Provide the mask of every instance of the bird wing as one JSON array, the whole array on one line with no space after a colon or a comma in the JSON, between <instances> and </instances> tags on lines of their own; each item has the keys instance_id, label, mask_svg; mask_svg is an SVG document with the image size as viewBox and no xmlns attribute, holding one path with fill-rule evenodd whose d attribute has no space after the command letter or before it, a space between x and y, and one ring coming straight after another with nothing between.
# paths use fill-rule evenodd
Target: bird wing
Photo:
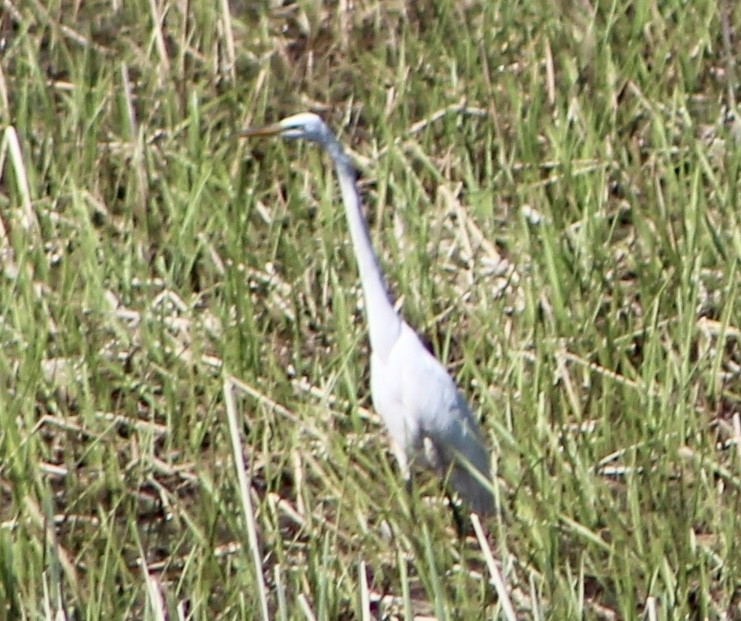
<instances>
[{"instance_id":1,"label":"bird wing","mask_svg":"<svg viewBox=\"0 0 741 621\"><path fill-rule=\"evenodd\" d=\"M414 421L421 438L427 438L432 442L438 461L436 465L446 473L450 470L450 485L479 513L489 513L493 511L493 500L490 482L490 458L476 421L466 402L447 371L422 344L415 332L404 322L399 340L394 349L393 355L398 358L402 408L407 419Z\"/></svg>"}]
</instances>

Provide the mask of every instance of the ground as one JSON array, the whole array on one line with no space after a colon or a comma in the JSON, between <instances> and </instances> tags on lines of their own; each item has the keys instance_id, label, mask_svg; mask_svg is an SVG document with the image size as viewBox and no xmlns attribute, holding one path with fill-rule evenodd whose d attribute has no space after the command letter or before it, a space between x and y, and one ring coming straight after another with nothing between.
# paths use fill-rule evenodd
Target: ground
<instances>
[{"instance_id":1,"label":"ground","mask_svg":"<svg viewBox=\"0 0 741 621\"><path fill-rule=\"evenodd\" d=\"M235 619L270 618L643 619L741 619L741 304L739 49L741 5L730 0L579 2L471 0L273 2L4 0L0 25L0 619ZM475 411L492 452L500 512L478 524L461 507L453 508L435 474L415 471L411 490L401 480L369 397L367 329L356 269L333 172L324 154L305 144L236 140L235 131L303 110L318 112L336 130L355 163L375 246L400 311L450 370Z\"/></svg>"}]
</instances>

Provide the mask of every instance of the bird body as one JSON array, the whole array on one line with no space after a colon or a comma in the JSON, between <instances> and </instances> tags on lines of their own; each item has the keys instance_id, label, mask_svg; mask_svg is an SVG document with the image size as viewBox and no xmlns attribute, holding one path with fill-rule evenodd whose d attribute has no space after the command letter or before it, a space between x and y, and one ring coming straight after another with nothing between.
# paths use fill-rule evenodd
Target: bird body
<instances>
[{"instance_id":1,"label":"bird body","mask_svg":"<svg viewBox=\"0 0 741 621\"><path fill-rule=\"evenodd\" d=\"M424 455L430 465L449 478L450 485L476 511L483 514L492 512L494 507L488 453L476 422L466 402L448 372L423 345L415 332L396 312L389 297L384 279L371 243L367 225L361 211L354 170L343 148L321 118L311 113L301 113L286 118L276 124L240 132L245 136L279 135L286 138L303 138L319 144L331 156L339 182L352 242L358 264L363 289L371 350L371 394L375 408L383 420L391 438L393 451L405 479L410 476L409 461Z\"/></svg>"},{"instance_id":2,"label":"bird body","mask_svg":"<svg viewBox=\"0 0 741 621\"><path fill-rule=\"evenodd\" d=\"M391 437L393 450L404 476L409 477L408 459L424 455L430 465L446 475L450 467L450 485L479 513L490 513L494 508L489 473L489 456L475 420L466 402L448 373L424 346L415 332L406 322L402 321L399 337L386 358L375 352L371 352L371 391L374 407L384 421ZM473 469L478 470L479 478L474 474Z\"/></svg>"}]
</instances>

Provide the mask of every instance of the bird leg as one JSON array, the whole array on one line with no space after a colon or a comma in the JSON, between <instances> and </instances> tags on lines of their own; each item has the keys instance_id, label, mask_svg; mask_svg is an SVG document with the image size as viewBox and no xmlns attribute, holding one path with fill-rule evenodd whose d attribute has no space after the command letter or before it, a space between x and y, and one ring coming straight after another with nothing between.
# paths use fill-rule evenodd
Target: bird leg
<instances>
[{"instance_id":1,"label":"bird leg","mask_svg":"<svg viewBox=\"0 0 741 621\"><path fill-rule=\"evenodd\" d=\"M414 489L410 466L406 451L397 441L391 438L391 450L397 462L400 473L404 482L404 487L409 504L409 514L412 520L416 520L413 498L413 493Z\"/></svg>"},{"instance_id":2,"label":"bird leg","mask_svg":"<svg viewBox=\"0 0 741 621\"><path fill-rule=\"evenodd\" d=\"M466 517L461 510L461 507L456 503L454 498L446 484L444 489L447 500L452 512L454 524L458 535L460 539L465 539L467 532L467 524Z\"/></svg>"}]
</instances>

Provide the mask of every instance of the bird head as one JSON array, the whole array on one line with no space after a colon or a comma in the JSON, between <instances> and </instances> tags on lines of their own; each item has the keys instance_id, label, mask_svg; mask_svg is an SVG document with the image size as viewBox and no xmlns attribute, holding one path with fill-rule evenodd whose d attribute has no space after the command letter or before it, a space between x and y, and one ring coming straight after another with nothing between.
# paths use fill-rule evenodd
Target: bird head
<instances>
[{"instance_id":1,"label":"bird head","mask_svg":"<svg viewBox=\"0 0 741 621\"><path fill-rule=\"evenodd\" d=\"M288 139L303 139L322 144L326 142L328 134L328 128L320 117L314 113L302 112L285 118L278 122L273 124L255 128L249 128L238 133L241 137L263 136L279 136Z\"/></svg>"}]
</instances>

